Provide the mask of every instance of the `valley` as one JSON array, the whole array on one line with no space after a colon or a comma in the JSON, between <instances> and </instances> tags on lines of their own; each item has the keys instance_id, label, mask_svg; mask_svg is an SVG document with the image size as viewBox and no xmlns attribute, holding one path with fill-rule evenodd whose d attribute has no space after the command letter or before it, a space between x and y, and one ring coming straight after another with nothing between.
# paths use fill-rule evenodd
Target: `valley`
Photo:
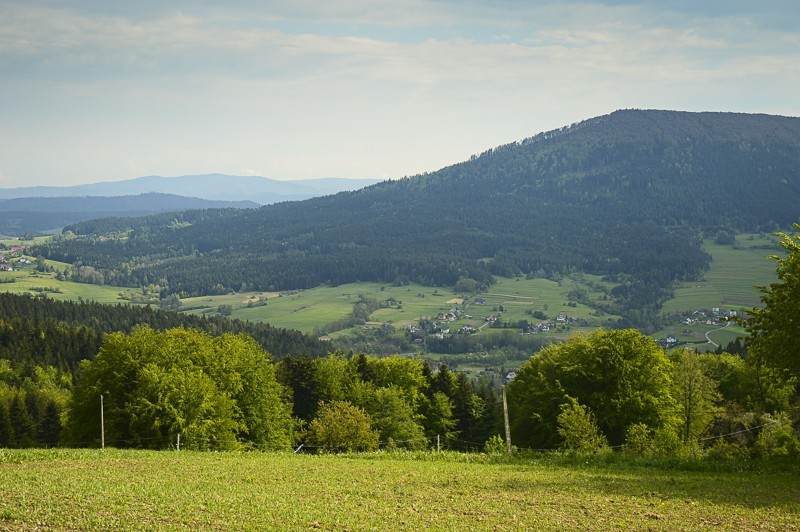
<instances>
[{"instance_id":1,"label":"valley","mask_svg":"<svg viewBox=\"0 0 800 532\"><path fill-rule=\"evenodd\" d=\"M179 299L173 310L199 316L226 316L240 320L296 330L319 337L345 349L360 348L376 354L397 353L424 353L439 361L443 357L456 368L475 376L488 367L514 369L543 342L565 339L574 333L614 327L622 317L602 310L615 284L594 275L575 273L556 279L496 277L496 282L484 291L468 292L411 283L399 285L385 283L363 282L279 292L250 291ZM666 300L661 310L664 326L651 335L656 339L675 338L675 344L685 344L702 351L724 347L746 333L736 322L711 320L713 308L741 315L760 304L760 292L753 287L770 285L775 280L774 263L766 257L779 252L774 235L749 233L736 235L734 244L718 244L711 238L703 240L703 249L712 256L711 267L701 280L677 283L673 298ZM18 259L26 256L29 263L13 272L0 271L0 290L60 300L83 300L114 304L119 303L160 305L159 294L136 289L58 280L55 275L71 265L51 260L44 261L53 272L36 272L36 258L20 252ZM520 344L525 354L494 365L486 352L507 346L509 336L536 339L538 343ZM474 343L462 342L455 352L440 352L446 337L461 340L471 338ZM47 236L30 241L14 239L2 241L9 248L43 243Z\"/></svg>"}]
</instances>

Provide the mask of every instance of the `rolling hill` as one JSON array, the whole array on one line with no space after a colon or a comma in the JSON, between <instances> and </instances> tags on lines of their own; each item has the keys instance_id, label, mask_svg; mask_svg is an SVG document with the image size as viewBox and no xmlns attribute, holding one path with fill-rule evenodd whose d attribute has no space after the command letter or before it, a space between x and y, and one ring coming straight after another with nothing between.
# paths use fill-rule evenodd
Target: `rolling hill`
<instances>
[{"instance_id":1,"label":"rolling hill","mask_svg":"<svg viewBox=\"0 0 800 532\"><path fill-rule=\"evenodd\" d=\"M765 115L623 110L492 149L465 161L428 174L375 184L360 190L244 211L209 210L184 212L177 220L172 215L84 222L69 227L72 235L35 250L49 258L92 265L104 272L107 282L135 286L158 282L166 291L187 296L248 289L264 290L298 288L357 281L414 282L445 287L461 280L487 287L495 275L557 278L574 270L602 275L616 284L608 310L626 315L630 323L642 325L670 293L675 281L693 278L708 267L710 258L701 250L701 237L723 231L771 231L797 221L800 209L800 119Z\"/></svg>"}]
</instances>

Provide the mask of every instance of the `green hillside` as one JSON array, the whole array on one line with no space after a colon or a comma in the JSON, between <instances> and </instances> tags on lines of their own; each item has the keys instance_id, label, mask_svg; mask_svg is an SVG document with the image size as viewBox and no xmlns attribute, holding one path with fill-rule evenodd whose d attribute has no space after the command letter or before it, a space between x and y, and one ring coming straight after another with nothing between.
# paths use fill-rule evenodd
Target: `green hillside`
<instances>
[{"instance_id":1,"label":"green hillside","mask_svg":"<svg viewBox=\"0 0 800 532\"><path fill-rule=\"evenodd\" d=\"M709 257L703 251L701 237L722 229L772 231L797 220L800 186L796 170L800 162L800 119L761 115L628 110L616 112L492 150L436 172L377 184L361 190L299 202L288 202L244 212L217 210L192 211L176 216L91 221L71 226L69 236L35 250L49 258L96 267L109 283L136 287L158 283L165 291L185 297L249 291L281 291L362 281L452 287L463 277L489 287L494 276L552 278L578 271L607 277L618 285L612 295L613 313L625 315L630 323L649 328L659 303L670 296L673 282L695 279L709 266Z\"/></svg>"}]
</instances>

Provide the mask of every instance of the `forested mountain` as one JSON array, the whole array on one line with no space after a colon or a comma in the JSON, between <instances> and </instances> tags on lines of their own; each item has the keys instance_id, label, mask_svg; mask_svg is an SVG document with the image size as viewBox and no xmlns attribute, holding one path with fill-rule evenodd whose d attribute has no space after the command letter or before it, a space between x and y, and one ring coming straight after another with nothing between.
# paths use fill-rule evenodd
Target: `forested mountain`
<instances>
[{"instance_id":1,"label":"forested mountain","mask_svg":"<svg viewBox=\"0 0 800 532\"><path fill-rule=\"evenodd\" d=\"M604 275L620 284L613 294L619 310L635 321L656 308L676 280L692 278L708 266L709 258L699 247L702 233L722 229L771 231L796 221L800 212L800 118L740 114L624 110L502 146L436 172L381 183L356 191L246 211L200 210L169 216L91 221L70 226L66 237L34 251L50 258L101 268L108 283L136 286L156 282L173 294L196 295L246 289L290 289L365 280L402 283L409 280L436 285L451 285L464 276L486 285L497 275L555 276L577 270Z\"/></svg>"},{"instance_id":2,"label":"forested mountain","mask_svg":"<svg viewBox=\"0 0 800 532\"><path fill-rule=\"evenodd\" d=\"M101 196L67 197L23 197L4 200L0 200L0 234L16 236L31 232L35 233L61 228L67 225L86 220L115 216L144 216L164 212L169 212L190 209L217 208L254 208L260 205L251 201L218 201L153 192L136 195L105 197Z\"/></svg>"}]
</instances>

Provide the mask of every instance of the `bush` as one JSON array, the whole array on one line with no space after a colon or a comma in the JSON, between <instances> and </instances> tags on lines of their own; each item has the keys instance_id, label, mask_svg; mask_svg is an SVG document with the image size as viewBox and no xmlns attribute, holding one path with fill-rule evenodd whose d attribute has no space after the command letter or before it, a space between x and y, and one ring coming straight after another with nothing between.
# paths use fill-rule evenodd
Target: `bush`
<instances>
[{"instance_id":1,"label":"bush","mask_svg":"<svg viewBox=\"0 0 800 532\"><path fill-rule=\"evenodd\" d=\"M800 457L800 444L787 415L783 413L772 416L765 414L764 418L766 425L758 436L753 447L754 455L760 458L791 458Z\"/></svg>"},{"instance_id":2,"label":"bush","mask_svg":"<svg viewBox=\"0 0 800 532\"><path fill-rule=\"evenodd\" d=\"M653 440L651 430L648 426L642 423L634 423L627 428L626 435L626 444L625 451L635 456L645 456L652 453L653 445Z\"/></svg>"},{"instance_id":3,"label":"bush","mask_svg":"<svg viewBox=\"0 0 800 532\"><path fill-rule=\"evenodd\" d=\"M562 448L583 452L596 452L608 448L608 443L605 437L599 430L595 417L587 407L580 405L576 399L567 396L568 402L561 406L561 413L557 416L558 432L563 439Z\"/></svg>"},{"instance_id":4,"label":"bush","mask_svg":"<svg viewBox=\"0 0 800 532\"><path fill-rule=\"evenodd\" d=\"M653 438L652 451L656 456L663 457L678 457L683 455L685 448L678 435L677 430L673 427L665 426L654 429Z\"/></svg>"},{"instance_id":5,"label":"bush","mask_svg":"<svg viewBox=\"0 0 800 532\"><path fill-rule=\"evenodd\" d=\"M499 455L507 452L507 447L505 441L498 433L487 440L484 446L484 453L491 455Z\"/></svg>"},{"instance_id":6,"label":"bush","mask_svg":"<svg viewBox=\"0 0 800 532\"><path fill-rule=\"evenodd\" d=\"M749 454L747 448L732 442L727 442L721 438L716 440L712 446L707 450L707 456L710 460L719 461L743 461L747 459Z\"/></svg>"},{"instance_id":7,"label":"bush","mask_svg":"<svg viewBox=\"0 0 800 532\"><path fill-rule=\"evenodd\" d=\"M379 439L379 432L373 429L369 415L363 410L346 401L331 401L333 402L320 404L317 416L309 425L308 438L309 445L319 447L322 452L329 452L375 451L378 447Z\"/></svg>"}]
</instances>

